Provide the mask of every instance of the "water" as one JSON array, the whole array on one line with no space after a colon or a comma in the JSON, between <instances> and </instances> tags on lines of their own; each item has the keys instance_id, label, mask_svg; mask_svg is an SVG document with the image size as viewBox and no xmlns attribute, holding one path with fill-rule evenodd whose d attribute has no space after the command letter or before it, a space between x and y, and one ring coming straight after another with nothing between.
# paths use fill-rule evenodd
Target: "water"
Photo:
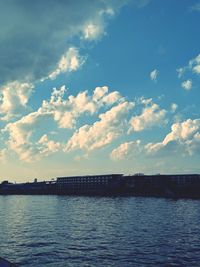
<instances>
[{"instance_id":1,"label":"water","mask_svg":"<svg viewBox=\"0 0 200 267\"><path fill-rule=\"evenodd\" d=\"M22 266L33 267L50 267L115 266L120 267L161 266L165 267L174 266L193 266L200 266L200 200L180 200L176 201L156 198L129 197L125 198L121 197L114 198L58 196L0 196L0 255Z\"/></svg>"}]
</instances>

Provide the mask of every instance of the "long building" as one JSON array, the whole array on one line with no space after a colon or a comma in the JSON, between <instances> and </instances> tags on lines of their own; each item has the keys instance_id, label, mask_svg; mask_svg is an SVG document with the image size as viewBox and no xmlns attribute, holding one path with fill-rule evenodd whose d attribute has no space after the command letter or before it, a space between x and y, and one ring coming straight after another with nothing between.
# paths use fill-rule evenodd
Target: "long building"
<instances>
[{"instance_id":1,"label":"long building","mask_svg":"<svg viewBox=\"0 0 200 267\"><path fill-rule=\"evenodd\" d=\"M82 176L62 177L58 177L57 180L56 184L57 192L60 194L66 194L64 193L73 194L103 194L120 193L120 186L124 178L122 174L106 174L104 175L94 175Z\"/></svg>"},{"instance_id":2,"label":"long building","mask_svg":"<svg viewBox=\"0 0 200 267\"><path fill-rule=\"evenodd\" d=\"M149 196L156 196L173 197L200 198L200 174L163 174L165 175L159 174L153 175L135 174L137 175L126 176L125 178L127 187L129 192L134 195Z\"/></svg>"},{"instance_id":3,"label":"long building","mask_svg":"<svg viewBox=\"0 0 200 267\"><path fill-rule=\"evenodd\" d=\"M89 175L81 176L75 176L57 177L55 180L40 182L35 181L31 183L23 183L15 184L5 181L0 184L0 194L51 194L74 195L121 195L144 196L167 197L171 197L176 198L180 197L193 198L200 198L200 174L171 174L163 175L159 174L153 175L147 175L139 173L134 175L125 176L122 174Z\"/></svg>"}]
</instances>

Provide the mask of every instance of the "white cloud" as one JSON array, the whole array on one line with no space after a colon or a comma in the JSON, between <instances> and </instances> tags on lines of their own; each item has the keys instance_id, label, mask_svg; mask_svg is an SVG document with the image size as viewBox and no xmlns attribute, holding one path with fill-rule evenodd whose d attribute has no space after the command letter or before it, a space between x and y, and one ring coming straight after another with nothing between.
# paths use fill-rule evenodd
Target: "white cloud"
<instances>
[{"instance_id":1,"label":"white cloud","mask_svg":"<svg viewBox=\"0 0 200 267\"><path fill-rule=\"evenodd\" d=\"M141 99L140 97L138 102L140 105L140 103L146 106L151 105L152 105L153 101L153 99L151 98L147 98L141 97Z\"/></svg>"},{"instance_id":2,"label":"white cloud","mask_svg":"<svg viewBox=\"0 0 200 267\"><path fill-rule=\"evenodd\" d=\"M171 112L173 113L177 110L178 106L176 103L172 103L171 106Z\"/></svg>"},{"instance_id":3,"label":"white cloud","mask_svg":"<svg viewBox=\"0 0 200 267\"><path fill-rule=\"evenodd\" d=\"M131 127L129 130L129 132L136 131L134 132L138 132L148 128L150 128L156 125L161 125L166 122L165 119L166 114L166 110L162 109L160 109L159 105L150 102L150 106L147 106L143 109L141 114L137 116L132 117L130 121Z\"/></svg>"},{"instance_id":4,"label":"white cloud","mask_svg":"<svg viewBox=\"0 0 200 267\"><path fill-rule=\"evenodd\" d=\"M200 54L193 59L189 61L189 67L194 73L199 74L200 74Z\"/></svg>"},{"instance_id":5,"label":"white cloud","mask_svg":"<svg viewBox=\"0 0 200 267\"><path fill-rule=\"evenodd\" d=\"M76 120L82 113L87 112L91 114L95 113L96 107L94 103L93 103L87 93L87 91L81 92L76 96L71 95L66 99L64 98L66 91L65 86L63 86L59 89L54 89L50 99L49 101L43 101L43 103L41 109L42 113L47 112L51 113L54 119L58 124L60 128L68 128L70 129L74 127L76 123Z\"/></svg>"},{"instance_id":6,"label":"white cloud","mask_svg":"<svg viewBox=\"0 0 200 267\"><path fill-rule=\"evenodd\" d=\"M41 109L43 113L47 112L51 113L54 119L58 124L60 128L67 128L72 129L76 125L76 121L82 114L86 113L91 115L98 111L100 107L105 106L105 107L122 101L123 99L121 95L116 91L108 93L108 87L106 86L100 87L96 87L93 92L93 95L89 95L87 90L79 93L75 96L71 95L65 98L66 90L64 85L59 89L54 89L52 93L51 97L49 101L43 101Z\"/></svg>"},{"instance_id":7,"label":"white cloud","mask_svg":"<svg viewBox=\"0 0 200 267\"><path fill-rule=\"evenodd\" d=\"M177 155L185 156L188 155L192 155L196 153L200 154L200 119L190 119L180 122L174 123L171 127L171 132L169 132L161 142L153 143L148 143L145 145L142 144L140 140L135 141L131 142L127 142L121 145L112 151L111 155L111 159L116 160L122 160L122 159L135 157L141 154L142 151L144 157L147 156L165 156L163 155L170 157L173 153L177 153Z\"/></svg>"},{"instance_id":8,"label":"white cloud","mask_svg":"<svg viewBox=\"0 0 200 267\"><path fill-rule=\"evenodd\" d=\"M111 105L117 102L121 102L125 100L120 94L118 91L114 91L110 93L108 93L108 87L106 86L102 86L104 87L96 87L93 93L93 97L92 98L94 102L98 103L98 105L102 106L103 104L110 105Z\"/></svg>"},{"instance_id":9,"label":"white cloud","mask_svg":"<svg viewBox=\"0 0 200 267\"><path fill-rule=\"evenodd\" d=\"M8 83L0 88L0 107L1 119L4 120L8 120L16 117L20 115L21 115L22 112L26 110L29 99L32 94L33 90L33 85L29 83L20 83L17 81L13 82Z\"/></svg>"},{"instance_id":10,"label":"white cloud","mask_svg":"<svg viewBox=\"0 0 200 267\"><path fill-rule=\"evenodd\" d=\"M183 81L181 85L183 89L187 90L191 90L192 88L192 80L185 80L187 81Z\"/></svg>"},{"instance_id":11,"label":"white cloud","mask_svg":"<svg viewBox=\"0 0 200 267\"><path fill-rule=\"evenodd\" d=\"M10 150L18 154L19 158L24 161L29 162L36 160L62 149L62 145L58 142L49 139L47 134L49 125L56 121L58 127L72 129L76 124L78 118L85 113L91 115L98 111L100 107L109 107L115 104L119 105L123 99L117 91L109 93L108 91L108 87L97 87L90 96L87 91L78 93L76 96L71 95L65 98L66 90L64 85L60 89L54 89L49 100L43 102L41 107L36 111L31 113L12 123L9 123L1 132L8 134L8 141L7 143ZM103 114L98 116L102 119L101 127L103 127L103 121L106 122ZM107 113L107 121L109 114L112 116L111 111ZM113 113L116 109L117 114L117 108L113 108ZM115 119L114 114L111 119ZM50 128L48 132L52 132ZM104 142L108 142L105 139ZM109 138L109 133L107 137Z\"/></svg>"},{"instance_id":12,"label":"white cloud","mask_svg":"<svg viewBox=\"0 0 200 267\"><path fill-rule=\"evenodd\" d=\"M40 147L40 154L42 154L42 156L47 156L60 150L62 146L61 145L59 142L56 142L52 140L49 140L49 138L46 133L45 135L43 135L38 142L38 144L42 145Z\"/></svg>"},{"instance_id":13,"label":"white cloud","mask_svg":"<svg viewBox=\"0 0 200 267\"><path fill-rule=\"evenodd\" d=\"M190 71L195 74L199 75L200 73L200 54L198 55L194 58L189 61L188 65L185 66L178 69L177 70L179 79L180 78L184 76L182 75L188 71Z\"/></svg>"},{"instance_id":14,"label":"white cloud","mask_svg":"<svg viewBox=\"0 0 200 267\"><path fill-rule=\"evenodd\" d=\"M99 121L97 121L92 125L85 125L80 128L76 131L68 142L65 151L70 151L78 149L86 150L84 151L88 152L97 149L109 144L115 140L124 133L124 131L127 127L127 121L126 119L129 112L135 105L131 102L123 102L113 107L105 113L99 115Z\"/></svg>"},{"instance_id":15,"label":"white cloud","mask_svg":"<svg viewBox=\"0 0 200 267\"><path fill-rule=\"evenodd\" d=\"M33 82L37 81L42 79L58 69L58 72L66 71L66 58L65 51L69 51L75 37L79 43L85 40L93 41L97 39L105 33L106 24L108 19L118 11L122 6L126 4L127 0L111 1L92 1L87 0L65 1L46 0L24 1L17 2L14 0L10 0L9 3L1 3L0 14L1 33L0 44L0 56L1 60L0 71L1 75L0 80L0 84L4 84L8 82L16 80L21 81L27 80ZM78 64L75 57L70 64L70 68L75 69ZM56 69L56 65L62 55L63 56ZM67 63L67 69L69 69L69 63ZM7 18L13 18L9 21Z\"/></svg>"},{"instance_id":16,"label":"white cloud","mask_svg":"<svg viewBox=\"0 0 200 267\"><path fill-rule=\"evenodd\" d=\"M157 79L159 72L157 69L154 69L150 74L150 78L151 80L156 82L157 80Z\"/></svg>"},{"instance_id":17,"label":"white cloud","mask_svg":"<svg viewBox=\"0 0 200 267\"><path fill-rule=\"evenodd\" d=\"M181 68L177 69L178 74L178 78L182 78L184 74L186 69L185 68L184 66L183 68Z\"/></svg>"},{"instance_id":18,"label":"white cloud","mask_svg":"<svg viewBox=\"0 0 200 267\"><path fill-rule=\"evenodd\" d=\"M193 138L194 134L200 129L200 119L193 120L189 119L181 123L176 123L172 125L171 130L172 130L165 138L163 142L165 144L173 140L187 140Z\"/></svg>"},{"instance_id":19,"label":"white cloud","mask_svg":"<svg viewBox=\"0 0 200 267\"><path fill-rule=\"evenodd\" d=\"M91 24L87 24L84 29L83 31L84 35L84 38L88 40L92 40L96 39L100 36L101 36L104 31L103 25L90 23Z\"/></svg>"},{"instance_id":20,"label":"white cloud","mask_svg":"<svg viewBox=\"0 0 200 267\"><path fill-rule=\"evenodd\" d=\"M98 101L108 93L108 87L106 86L102 86L104 87L96 87L93 93L93 97L94 101L98 102L96 101Z\"/></svg>"},{"instance_id":21,"label":"white cloud","mask_svg":"<svg viewBox=\"0 0 200 267\"><path fill-rule=\"evenodd\" d=\"M13 119L19 115L23 116L27 108L28 101L33 91L33 85L48 78L54 79L59 75L63 73L75 71L81 67L86 60L86 56L80 55L79 50L85 40L90 41L96 40L105 34L105 30L108 19L116 13L128 1L122 0L116 2L100 0L101 1L82 1L78 0L75 2L47 0L41 1L22 1L16 4L16 1L12 0L7 4L1 2L0 15L1 32L0 41L0 56L1 60L0 69L0 114L1 112L0 120L8 120ZM61 120L59 110L55 116L58 120L61 127L67 127L74 124L74 117L72 113L66 112ZM103 100L108 103L117 101L118 95L113 93L107 97ZM74 38L76 43L79 48L74 48L73 43ZM12 21L6 19L12 16Z\"/></svg>"},{"instance_id":22,"label":"white cloud","mask_svg":"<svg viewBox=\"0 0 200 267\"><path fill-rule=\"evenodd\" d=\"M156 143L151 143L147 144L145 148L148 153L152 154L165 151L171 152L176 150L183 154L186 153L191 155L192 154L196 151L200 152L200 119L188 119L188 120L181 122L176 123L172 125L170 133L166 135L162 142Z\"/></svg>"},{"instance_id":23,"label":"white cloud","mask_svg":"<svg viewBox=\"0 0 200 267\"><path fill-rule=\"evenodd\" d=\"M193 74L200 75L200 54L194 58L189 61L188 65L185 66L178 69L177 70L178 74L178 78L183 78L183 76L185 76L189 74ZM181 87L186 90L191 90L192 88L192 80L190 79L186 79L188 80L184 80L181 84Z\"/></svg>"},{"instance_id":24,"label":"white cloud","mask_svg":"<svg viewBox=\"0 0 200 267\"><path fill-rule=\"evenodd\" d=\"M200 64L197 65L193 67L193 72L197 74L200 74Z\"/></svg>"},{"instance_id":25,"label":"white cloud","mask_svg":"<svg viewBox=\"0 0 200 267\"><path fill-rule=\"evenodd\" d=\"M109 5L111 6L108 5L107 8L105 8L99 11L99 17L97 16L95 20L91 21L87 21L83 26L82 33L83 31L83 39L90 41L95 40L96 40L101 37L101 36L106 34L105 30L106 26L105 19L102 19L106 17L111 17L115 15L115 11L118 9L115 9L114 4L113 6ZM128 1L121 1L121 5L124 3Z\"/></svg>"},{"instance_id":26,"label":"white cloud","mask_svg":"<svg viewBox=\"0 0 200 267\"><path fill-rule=\"evenodd\" d=\"M159 150L163 148L163 146L162 141L160 144L160 142L158 143L149 143L146 145L145 146L145 150L147 154L156 154Z\"/></svg>"},{"instance_id":27,"label":"white cloud","mask_svg":"<svg viewBox=\"0 0 200 267\"><path fill-rule=\"evenodd\" d=\"M106 105L111 105L115 103L125 101L125 98L122 97L118 91L113 91L115 92L112 92L106 95L102 98L102 103Z\"/></svg>"},{"instance_id":28,"label":"white cloud","mask_svg":"<svg viewBox=\"0 0 200 267\"><path fill-rule=\"evenodd\" d=\"M47 76L51 79L55 79L59 74L69 72L75 71L81 67L84 63L85 61L85 57L79 55L79 50L73 47L70 47L67 51L61 58L57 65L57 68Z\"/></svg>"},{"instance_id":29,"label":"white cloud","mask_svg":"<svg viewBox=\"0 0 200 267\"><path fill-rule=\"evenodd\" d=\"M140 140L136 140L136 141L127 142L123 143L113 150L110 155L111 159L115 161L122 160L128 158L132 158L138 155L141 151L141 142Z\"/></svg>"},{"instance_id":30,"label":"white cloud","mask_svg":"<svg viewBox=\"0 0 200 267\"><path fill-rule=\"evenodd\" d=\"M51 114L43 114L40 112L33 112L23 117L19 120L15 122L7 124L7 125L2 131L3 133L7 133L9 137L8 136L8 140L7 144L9 149L17 154L22 161L31 162L40 159L41 157L42 152L39 145L38 147L38 141L31 141L31 139L34 133L38 131L42 124L43 125L47 124L47 120L51 118Z\"/></svg>"}]
</instances>

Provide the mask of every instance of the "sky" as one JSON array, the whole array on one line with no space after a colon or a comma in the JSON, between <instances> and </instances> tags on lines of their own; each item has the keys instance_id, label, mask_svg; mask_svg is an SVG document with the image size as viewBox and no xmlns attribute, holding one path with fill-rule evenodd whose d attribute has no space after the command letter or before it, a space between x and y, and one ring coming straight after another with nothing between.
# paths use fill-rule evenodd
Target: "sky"
<instances>
[{"instance_id":1,"label":"sky","mask_svg":"<svg viewBox=\"0 0 200 267\"><path fill-rule=\"evenodd\" d=\"M131 174L138 173L152 174L159 173L200 173L200 10L200 0L95 0L37 0L33 1L19 0L0 1L0 165L0 181L7 180L18 182L31 181L35 178L39 180L49 180L58 176L64 176L115 173Z\"/></svg>"}]
</instances>

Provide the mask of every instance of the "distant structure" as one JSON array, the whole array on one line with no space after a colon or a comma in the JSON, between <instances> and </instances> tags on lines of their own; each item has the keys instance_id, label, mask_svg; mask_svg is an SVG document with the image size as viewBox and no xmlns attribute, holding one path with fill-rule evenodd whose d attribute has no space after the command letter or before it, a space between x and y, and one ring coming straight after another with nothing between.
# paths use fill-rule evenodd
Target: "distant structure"
<instances>
[{"instance_id":1,"label":"distant structure","mask_svg":"<svg viewBox=\"0 0 200 267\"><path fill-rule=\"evenodd\" d=\"M142 173L137 173L135 174L126 176L122 174L89 175L81 176L74 176L58 177L49 181L39 182L35 178L33 183L23 183L15 184L5 181L0 184L0 194L4 195L8 194L46 194L69 195L93 195L114 196L112 195L121 196L144 196L163 197L182 198L180 197L189 198L195 198L200 199L200 174L164 174L146 175Z\"/></svg>"},{"instance_id":2,"label":"distant structure","mask_svg":"<svg viewBox=\"0 0 200 267\"><path fill-rule=\"evenodd\" d=\"M105 175L96 175L82 176L62 177L58 177L57 180L56 185L57 191L61 194L65 193L72 194L76 193L83 194L109 194L113 192L115 192L119 190L119 186L121 183L123 175L121 174L107 174Z\"/></svg>"}]
</instances>

